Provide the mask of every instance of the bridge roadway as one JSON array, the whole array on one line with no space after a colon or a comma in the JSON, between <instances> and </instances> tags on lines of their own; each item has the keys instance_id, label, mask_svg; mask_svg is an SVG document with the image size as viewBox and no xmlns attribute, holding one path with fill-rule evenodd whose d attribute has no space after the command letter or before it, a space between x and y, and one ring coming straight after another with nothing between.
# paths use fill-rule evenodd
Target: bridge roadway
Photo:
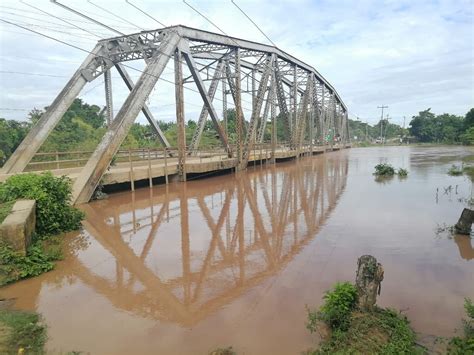
<instances>
[{"instance_id":1,"label":"bridge roadway","mask_svg":"<svg viewBox=\"0 0 474 355\"><path fill-rule=\"evenodd\" d=\"M145 158L137 161L120 162L110 167L105 173L102 178L102 185L111 185L130 182L133 191L135 181L148 180L151 186L153 178L163 178L167 181L178 176L178 161L177 157L169 157L165 159L161 157L147 159L146 154L143 154ZM187 156L185 164L186 174L203 174L211 172L233 169L237 167L237 159L228 157L223 151L221 154L214 154L195 156ZM294 159L300 156L307 156L311 154L311 147L308 145L302 147L299 151L290 149L286 147L277 148L275 152L275 162L286 160ZM256 149L249 155L249 163L257 164L269 161L271 157L271 151L268 149ZM73 182L84 168L83 167L58 168L50 168L52 173L57 176L68 176ZM313 155L350 148L350 144L334 144L336 145L312 146ZM31 164L45 164L54 165L63 161L58 161L36 162ZM0 174L0 182L5 181L9 177L17 174ZM30 172L39 173L46 170L36 170L26 169Z\"/></svg>"}]
</instances>

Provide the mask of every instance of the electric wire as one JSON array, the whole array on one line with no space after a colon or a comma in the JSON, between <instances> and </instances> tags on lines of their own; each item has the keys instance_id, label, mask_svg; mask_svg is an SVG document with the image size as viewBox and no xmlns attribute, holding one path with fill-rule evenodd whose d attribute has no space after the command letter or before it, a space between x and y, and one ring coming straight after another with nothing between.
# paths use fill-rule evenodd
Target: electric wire
<instances>
[{"instance_id":1,"label":"electric wire","mask_svg":"<svg viewBox=\"0 0 474 355\"><path fill-rule=\"evenodd\" d=\"M80 47L57 38L48 35L26 27L21 25L4 19L0 19L0 21L4 22L11 25L21 28L25 30L52 40L68 46L84 52L89 54L93 53ZM141 70L131 66L125 64L121 64L126 67L139 72L143 74L146 73ZM162 80L171 84L176 85L175 83L167 79L158 77L158 80ZM185 89L198 93L199 91L184 86ZM253 111L242 106L242 109L248 111L252 112ZM215 98L219 101L224 101L221 99ZM154 75L147 73L145 74L149 75L154 76ZM98 55L99 57L106 58L102 56ZM169 54L168 57L172 57ZM57 3L56 1L53 3Z\"/></svg>"},{"instance_id":2,"label":"electric wire","mask_svg":"<svg viewBox=\"0 0 474 355\"><path fill-rule=\"evenodd\" d=\"M146 30L145 29L125 19L118 15L117 15L110 11L94 3L90 0L86 0L89 1L87 2L94 6L112 15L115 17L120 19L127 23L131 24L133 26L142 30Z\"/></svg>"},{"instance_id":3,"label":"electric wire","mask_svg":"<svg viewBox=\"0 0 474 355\"><path fill-rule=\"evenodd\" d=\"M234 0L231 0L232 4L250 21L270 42L272 45L276 47L276 45L261 29L246 13L245 11L240 8Z\"/></svg>"}]
</instances>

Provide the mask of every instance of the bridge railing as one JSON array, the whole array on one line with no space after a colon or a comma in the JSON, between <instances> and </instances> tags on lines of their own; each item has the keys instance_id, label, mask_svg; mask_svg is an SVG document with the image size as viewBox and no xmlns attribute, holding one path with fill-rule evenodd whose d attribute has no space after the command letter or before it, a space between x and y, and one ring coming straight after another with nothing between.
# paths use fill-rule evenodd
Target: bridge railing
<instances>
[{"instance_id":1,"label":"bridge railing","mask_svg":"<svg viewBox=\"0 0 474 355\"><path fill-rule=\"evenodd\" d=\"M34 171L72 169L82 168L86 163L94 151L82 150L84 151L67 151L37 152L24 171ZM121 149L117 152L112 161L111 166L122 164L132 164L138 167L141 163L145 164L149 161L162 161L177 162L178 148L172 148L152 147L147 148ZM202 148L192 152L186 150L186 160L190 162L200 162L218 160L225 160L229 159L227 154L222 147L212 147L208 148ZM255 143L249 155L251 161L255 161L269 159L271 155L271 144L267 143ZM294 152L297 150L288 143L281 143L276 146L277 153ZM309 151L311 145L304 145L300 148L302 152ZM235 157L237 150L237 145L230 145ZM316 149L323 145L314 144L312 149Z\"/></svg>"}]
</instances>

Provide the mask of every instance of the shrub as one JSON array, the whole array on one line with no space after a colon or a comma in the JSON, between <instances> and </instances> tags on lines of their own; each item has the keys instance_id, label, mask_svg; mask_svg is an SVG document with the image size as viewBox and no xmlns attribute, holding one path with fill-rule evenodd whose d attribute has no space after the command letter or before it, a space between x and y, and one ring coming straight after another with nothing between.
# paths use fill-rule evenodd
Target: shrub
<instances>
[{"instance_id":1,"label":"shrub","mask_svg":"<svg viewBox=\"0 0 474 355\"><path fill-rule=\"evenodd\" d=\"M395 173L395 169L390 164L386 164L382 163L383 164L377 164L375 167L375 171L374 175L379 176L393 176Z\"/></svg>"},{"instance_id":2,"label":"shrub","mask_svg":"<svg viewBox=\"0 0 474 355\"><path fill-rule=\"evenodd\" d=\"M459 176L463 174L463 170L462 167L457 167L454 163L448 171L448 175L453 176Z\"/></svg>"},{"instance_id":3,"label":"shrub","mask_svg":"<svg viewBox=\"0 0 474 355\"><path fill-rule=\"evenodd\" d=\"M400 168L399 168L397 173L398 175L398 176L402 177L406 177L408 175L408 171L406 169Z\"/></svg>"},{"instance_id":4,"label":"shrub","mask_svg":"<svg viewBox=\"0 0 474 355\"><path fill-rule=\"evenodd\" d=\"M315 312L308 311L308 319L307 328L312 332L316 332L317 321L324 321L332 330L346 330L350 323L351 314L355 307L357 302L357 290L355 286L348 282L343 282L335 285L333 290L327 291L323 298L325 301L319 311Z\"/></svg>"},{"instance_id":5,"label":"shrub","mask_svg":"<svg viewBox=\"0 0 474 355\"><path fill-rule=\"evenodd\" d=\"M464 331L464 337L453 337L450 341L448 347L448 354L458 355L459 354L470 354L474 353L474 305L471 299L465 298L464 306L468 319L463 319Z\"/></svg>"},{"instance_id":6,"label":"shrub","mask_svg":"<svg viewBox=\"0 0 474 355\"><path fill-rule=\"evenodd\" d=\"M55 177L49 171L40 175L31 173L27 174L21 174L10 177L4 183L0 185L0 202L12 201L23 198L36 200L36 232L40 238L52 234L74 230L80 228L80 222L83 218L83 213L70 205L71 195L71 181L67 176Z\"/></svg>"},{"instance_id":7,"label":"shrub","mask_svg":"<svg viewBox=\"0 0 474 355\"><path fill-rule=\"evenodd\" d=\"M26 255L22 255L12 250L10 246L4 244L0 244L0 286L22 279L37 276L54 268L54 261L60 260L62 256L61 248L58 240L51 239L48 242L44 241L38 241L29 247Z\"/></svg>"}]
</instances>

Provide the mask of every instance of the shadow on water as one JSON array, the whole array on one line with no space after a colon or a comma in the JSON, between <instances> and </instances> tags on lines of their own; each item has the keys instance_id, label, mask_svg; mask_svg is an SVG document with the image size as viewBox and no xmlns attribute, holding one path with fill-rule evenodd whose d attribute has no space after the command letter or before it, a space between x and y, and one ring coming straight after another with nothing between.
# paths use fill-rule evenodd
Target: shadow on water
<instances>
[{"instance_id":1,"label":"shadow on water","mask_svg":"<svg viewBox=\"0 0 474 355\"><path fill-rule=\"evenodd\" d=\"M459 249L459 253L463 260L470 260L474 259L474 248L472 244L472 240L470 236L460 235L455 235L453 238Z\"/></svg>"}]
</instances>

